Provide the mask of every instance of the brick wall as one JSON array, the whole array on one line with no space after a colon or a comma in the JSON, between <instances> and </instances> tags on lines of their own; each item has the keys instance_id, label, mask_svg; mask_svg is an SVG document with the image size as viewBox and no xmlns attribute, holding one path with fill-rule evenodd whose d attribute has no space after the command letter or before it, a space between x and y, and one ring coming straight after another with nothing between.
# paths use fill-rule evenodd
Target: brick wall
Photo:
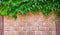
<instances>
[{"instance_id":1,"label":"brick wall","mask_svg":"<svg viewBox=\"0 0 60 35\"><path fill-rule=\"evenodd\" d=\"M16 20L10 17L11 18L8 18L4 17L4 35L56 35L56 32L54 20L54 14L52 12L51 15L47 16L43 16L43 14L42 13L33 15L34 14L28 13L26 14L28 15L25 15L21 16L23 15L18 15L18 18Z\"/></svg>"},{"instance_id":2,"label":"brick wall","mask_svg":"<svg viewBox=\"0 0 60 35\"><path fill-rule=\"evenodd\" d=\"M4 32L4 25L3 20L3 16L0 15L0 35L5 35L3 34Z\"/></svg>"}]
</instances>

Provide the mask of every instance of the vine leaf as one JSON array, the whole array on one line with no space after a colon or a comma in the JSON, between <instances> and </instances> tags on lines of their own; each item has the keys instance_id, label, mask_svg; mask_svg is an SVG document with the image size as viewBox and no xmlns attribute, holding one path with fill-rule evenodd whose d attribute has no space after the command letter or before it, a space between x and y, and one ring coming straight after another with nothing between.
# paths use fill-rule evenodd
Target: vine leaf
<instances>
[{"instance_id":1,"label":"vine leaf","mask_svg":"<svg viewBox=\"0 0 60 35\"><path fill-rule=\"evenodd\" d=\"M42 11L45 16L48 16L51 12L52 11L43 9L43 11Z\"/></svg>"},{"instance_id":2,"label":"vine leaf","mask_svg":"<svg viewBox=\"0 0 60 35\"><path fill-rule=\"evenodd\" d=\"M15 15L12 17L15 19L17 19L17 16Z\"/></svg>"}]
</instances>

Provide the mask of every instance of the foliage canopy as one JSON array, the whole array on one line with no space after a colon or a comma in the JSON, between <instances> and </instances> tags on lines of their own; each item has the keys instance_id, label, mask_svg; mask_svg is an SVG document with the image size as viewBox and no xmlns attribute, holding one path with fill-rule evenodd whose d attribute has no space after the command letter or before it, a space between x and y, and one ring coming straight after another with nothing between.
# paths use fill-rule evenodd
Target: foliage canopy
<instances>
[{"instance_id":1,"label":"foliage canopy","mask_svg":"<svg viewBox=\"0 0 60 35\"><path fill-rule=\"evenodd\" d=\"M53 10L57 12L58 11L59 11L60 7L60 0L0 0L0 15L7 16L11 16L15 18L16 18L16 14L19 13L23 15L30 11L31 12L34 14L39 12L39 10L42 10L43 14L47 16L48 15L53 11ZM59 12L58 12L58 13L59 13Z\"/></svg>"}]
</instances>

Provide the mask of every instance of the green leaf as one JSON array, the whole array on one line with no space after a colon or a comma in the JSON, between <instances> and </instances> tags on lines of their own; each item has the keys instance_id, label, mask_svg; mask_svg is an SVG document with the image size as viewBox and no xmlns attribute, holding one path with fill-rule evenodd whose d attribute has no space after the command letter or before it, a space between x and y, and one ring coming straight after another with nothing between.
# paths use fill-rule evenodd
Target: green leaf
<instances>
[{"instance_id":1,"label":"green leaf","mask_svg":"<svg viewBox=\"0 0 60 35\"><path fill-rule=\"evenodd\" d=\"M48 16L51 12L52 11L43 9L43 11L42 11L45 16Z\"/></svg>"},{"instance_id":2,"label":"green leaf","mask_svg":"<svg viewBox=\"0 0 60 35\"><path fill-rule=\"evenodd\" d=\"M12 16L16 15L16 11L14 12L15 11L11 12L10 11L9 15Z\"/></svg>"},{"instance_id":3,"label":"green leaf","mask_svg":"<svg viewBox=\"0 0 60 35\"><path fill-rule=\"evenodd\" d=\"M1 15L6 15L6 12L5 11L1 11Z\"/></svg>"},{"instance_id":4,"label":"green leaf","mask_svg":"<svg viewBox=\"0 0 60 35\"><path fill-rule=\"evenodd\" d=\"M38 8L34 9L36 8L32 9L32 13L34 14L39 13L39 9Z\"/></svg>"},{"instance_id":5,"label":"green leaf","mask_svg":"<svg viewBox=\"0 0 60 35\"><path fill-rule=\"evenodd\" d=\"M15 19L17 19L17 16L15 15L12 17Z\"/></svg>"},{"instance_id":6,"label":"green leaf","mask_svg":"<svg viewBox=\"0 0 60 35\"><path fill-rule=\"evenodd\" d=\"M26 14L26 11L22 11L22 10L19 12L23 15Z\"/></svg>"}]
</instances>

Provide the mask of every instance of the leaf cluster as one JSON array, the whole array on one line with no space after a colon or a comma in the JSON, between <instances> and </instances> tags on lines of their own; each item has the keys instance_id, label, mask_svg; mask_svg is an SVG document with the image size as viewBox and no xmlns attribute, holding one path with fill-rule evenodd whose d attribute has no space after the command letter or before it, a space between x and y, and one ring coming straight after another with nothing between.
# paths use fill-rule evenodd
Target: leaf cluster
<instances>
[{"instance_id":1,"label":"leaf cluster","mask_svg":"<svg viewBox=\"0 0 60 35\"><path fill-rule=\"evenodd\" d=\"M56 12L60 10L60 0L0 0L0 15L7 16L11 16L15 18L17 18L16 14L19 13L23 15L30 11L31 12L34 14L37 13L39 13L40 10L42 10L43 14L47 16L48 15L54 10L55 12L56 10ZM58 13L59 13L60 12L58 12Z\"/></svg>"}]
</instances>

